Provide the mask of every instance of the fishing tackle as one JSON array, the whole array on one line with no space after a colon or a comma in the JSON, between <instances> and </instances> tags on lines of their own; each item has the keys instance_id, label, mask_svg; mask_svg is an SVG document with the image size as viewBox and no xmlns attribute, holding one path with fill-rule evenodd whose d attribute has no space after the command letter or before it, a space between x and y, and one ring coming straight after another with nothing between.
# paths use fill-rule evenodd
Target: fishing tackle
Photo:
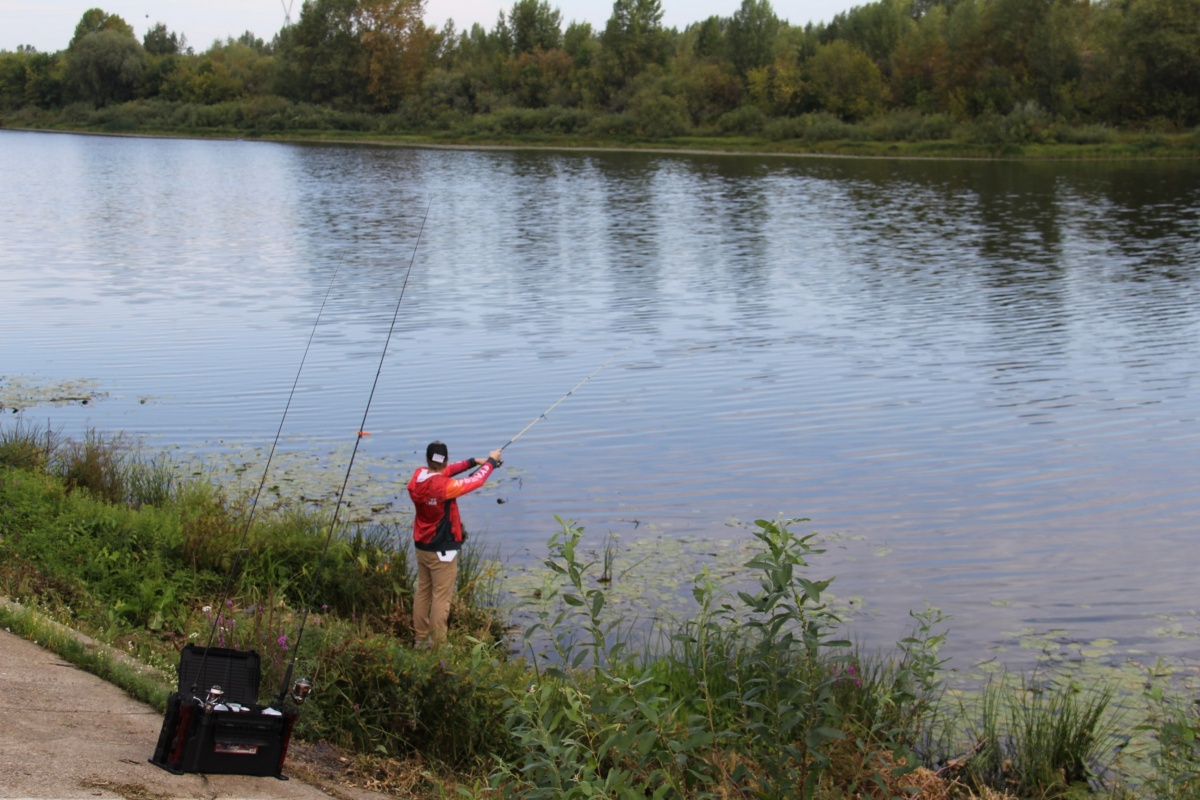
<instances>
[{"instance_id":1,"label":"fishing tackle","mask_svg":"<svg viewBox=\"0 0 1200 800\"><path fill-rule=\"evenodd\" d=\"M212 624L204 653L201 659L197 676L204 676L204 669L208 654L226 606L226 600L229 596L242 554L246 552L245 544L248 537L261 495L267 481L271 464L302 373L325 308L341 268L344 263L344 258L335 269L320 306L297 371L264 467L262 477L253 498L239 545L236 551L234 561L230 568ZM194 696L198 686L192 685L191 690Z\"/></svg>"},{"instance_id":2,"label":"fishing tackle","mask_svg":"<svg viewBox=\"0 0 1200 800\"><path fill-rule=\"evenodd\" d=\"M298 681L295 687L289 687L306 624L309 609L313 606L321 575L332 538L337 526L338 518L359 446L363 438L370 435L366 430L367 417L377 388L389 345L395 329L401 305L403 301L432 202L430 201L421 224L384 344L375 376L364 410L342 484L340 488L328 532L312 583L309 601L301 611L301 619L292 652L292 656L286 669L277 698L280 703L286 697L306 697L312 686L305 680Z\"/></svg>"},{"instance_id":3,"label":"fishing tackle","mask_svg":"<svg viewBox=\"0 0 1200 800\"><path fill-rule=\"evenodd\" d=\"M501 452L522 436L550 413L559 405L590 380L620 355L629 350L626 348L610 358L598 367L543 412L532 420L529 424L509 440L500 448Z\"/></svg>"}]
</instances>

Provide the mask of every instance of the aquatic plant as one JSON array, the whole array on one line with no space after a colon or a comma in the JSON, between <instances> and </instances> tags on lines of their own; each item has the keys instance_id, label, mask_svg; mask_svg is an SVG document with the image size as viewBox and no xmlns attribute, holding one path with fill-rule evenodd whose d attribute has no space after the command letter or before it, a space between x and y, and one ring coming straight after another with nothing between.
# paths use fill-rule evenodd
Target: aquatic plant
<instances>
[{"instance_id":1,"label":"aquatic plant","mask_svg":"<svg viewBox=\"0 0 1200 800\"><path fill-rule=\"evenodd\" d=\"M965 770L970 785L1012 792L1022 797L1054 797L1064 795L1072 785L1098 781L1116 758L1113 735L1119 725L1119 716L1109 713L1116 689L1107 683L1085 686L1058 675L1043 681L1023 675L1013 679L1006 672L984 687L977 712L963 714L974 722L967 727L972 738L981 744Z\"/></svg>"},{"instance_id":2,"label":"aquatic plant","mask_svg":"<svg viewBox=\"0 0 1200 800\"><path fill-rule=\"evenodd\" d=\"M1194 699L1194 692L1181 693L1172 690L1169 671L1159 662L1151 668L1145 686L1144 697L1149 711L1146 720L1136 728L1139 732L1151 734L1154 745L1146 756L1152 771L1144 780L1145 789L1155 797L1164 800L1195 800L1200 797L1200 707Z\"/></svg>"}]
</instances>

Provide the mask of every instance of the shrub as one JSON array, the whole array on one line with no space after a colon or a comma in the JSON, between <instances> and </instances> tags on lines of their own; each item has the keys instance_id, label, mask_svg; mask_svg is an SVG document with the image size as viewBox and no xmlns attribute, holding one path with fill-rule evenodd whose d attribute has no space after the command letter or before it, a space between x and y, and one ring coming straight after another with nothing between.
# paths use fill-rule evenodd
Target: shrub
<instances>
[{"instance_id":1,"label":"shrub","mask_svg":"<svg viewBox=\"0 0 1200 800\"><path fill-rule=\"evenodd\" d=\"M587 133L597 138L625 138L634 136L637 132L637 122L632 116L622 113L601 114L593 118L588 125Z\"/></svg>"},{"instance_id":2,"label":"shrub","mask_svg":"<svg viewBox=\"0 0 1200 800\"><path fill-rule=\"evenodd\" d=\"M362 752L386 752L392 755L419 753L437 762L459 767L471 765L493 753L513 756L504 728L505 702L522 684L522 673L502 660L495 646L476 641L467 648L418 649L403 646L387 635L341 636L339 641L325 640L315 661L315 673L322 688L311 700L321 711L321 727L311 732Z\"/></svg>"},{"instance_id":3,"label":"shrub","mask_svg":"<svg viewBox=\"0 0 1200 800\"><path fill-rule=\"evenodd\" d=\"M808 143L828 142L842 140L860 140L866 137L866 131L843 121L834 115L822 112L807 115L803 118L803 127L799 137Z\"/></svg>"},{"instance_id":4,"label":"shrub","mask_svg":"<svg viewBox=\"0 0 1200 800\"><path fill-rule=\"evenodd\" d=\"M1061 124L1053 127L1052 137L1057 141L1066 144L1084 145L1091 144L1108 144L1116 141L1117 135L1114 129L1106 125L1095 124L1079 126Z\"/></svg>"},{"instance_id":5,"label":"shrub","mask_svg":"<svg viewBox=\"0 0 1200 800\"><path fill-rule=\"evenodd\" d=\"M1016 106L1008 115L990 113L982 115L967 127L967 138L970 142L987 145L994 148L1002 148L1006 146L1047 142L1051 137L1052 116L1040 108L1036 102L1031 101Z\"/></svg>"},{"instance_id":6,"label":"shrub","mask_svg":"<svg viewBox=\"0 0 1200 800\"><path fill-rule=\"evenodd\" d=\"M773 141L781 141L793 139L800 139L803 135L807 125L802 117L786 117L768 121L764 127L764 136Z\"/></svg>"},{"instance_id":7,"label":"shrub","mask_svg":"<svg viewBox=\"0 0 1200 800\"><path fill-rule=\"evenodd\" d=\"M924 114L910 110L904 110L882 115L864 123L868 130L872 139L878 141L900 141L917 142L950 139L953 135L955 124L953 118L946 114Z\"/></svg>"},{"instance_id":8,"label":"shrub","mask_svg":"<svg viewBox=\"0 0 1200 800\"><path fill-rule=\"evenodd\" d=\"M720 116L716 123L717 130L724 135L752 135L761 134L765 129L767 122L766 116L755 106L742 106Z\"/></svg>"},{"instance_id":9,"label":"shrub","mask_svg":"<svg viewBox=\"0 0 1200 800\"><path fill-rule=\"evenodd\" d=\"M526 134L540 130L544 117L541 109L513 108L507 108L495 113L495 124L498 131L507 134Z\"/></svg>"},{"instance_id":10,"label":"shrub","mask_svg":"<svg viewBox=\"0 0 1200 800\"><path fill-rule=\"evenodd\" d=\"M550 128L553 132L565 134L577 134L586 131L594 116L589 112L582 109L572 108L554 107L550 123Z\"/></svg>"},{"instance_id":11,"label":"shrub","mask_svg":"<svg viewBox=\"0 0 1200 800\"><path fill-rule=\"evenodd\" d=\"M634 96L630 113L636 124L638 134L653 139L665 139L685 135L691 128L691 119L684 100L679 97L661 95L651 90Z\"/></svg>"}]
</instances>

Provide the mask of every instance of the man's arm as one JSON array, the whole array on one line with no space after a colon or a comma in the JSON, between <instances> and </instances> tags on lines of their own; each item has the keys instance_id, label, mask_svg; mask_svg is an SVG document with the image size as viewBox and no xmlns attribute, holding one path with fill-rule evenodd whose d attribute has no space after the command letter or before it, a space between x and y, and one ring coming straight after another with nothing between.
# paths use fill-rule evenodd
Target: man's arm
<instances>
[{"instance_id":1,"label":"man's arm","mask_svg":"<svg viewBox=\"0 0 1200 800\"><path fill-rule=\"evenodd\" d=\"M500 450L493 450L486 459L472 459L460 463L466 465L477 464L479 468L468 477L448 481L446 488L446 499L452 499L463 495L482 487L494 469L503 463ZM456 464L452 466L460 466Z\"/></svg>"}]
</instances>

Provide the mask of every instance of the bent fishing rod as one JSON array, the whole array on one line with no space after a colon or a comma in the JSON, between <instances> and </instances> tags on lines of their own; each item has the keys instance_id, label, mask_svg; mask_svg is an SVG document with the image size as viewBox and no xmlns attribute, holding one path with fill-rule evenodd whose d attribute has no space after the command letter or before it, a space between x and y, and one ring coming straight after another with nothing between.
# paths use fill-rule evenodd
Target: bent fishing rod
<instances>
[{"instance_id":1,"label":"bent fishing rod","mask_svg":"<svg viewBox=\"0 0 1200 800\"><path fill-rule=\"evenodd\" d=\"M206 660L225 610L225 602L231 591L233 580L239 566L242 556L246 551L246 543L263 489L267 481L271 464L302 373L325 308L341 268L345 262L344 256L335 269L320 306L297 371L264 467L262 477L255 493L246 519L245 526L218 603L204 652L196 676L196 681L203 677ZM191 688L194 696L197 687L195 683Z\"/></svg>"},{"instance_id":2,"label":"bent fishing rod","mask_svg":"<svg viewBox=\"0 0 1200 800\"><path fill-rule=\"evenodd\" d=\"M562 403L607 366L620 355L627 351L629 347L612 356L556 401L548 408L535 418L518 433L509 440L499 449L503 451L537 424Z\"/></svg>"},{"instance_id":3,"label":"bent fishing rod","mask_svg":"<svg viewBox=\"0 0 1200 800\"><path fill-rule=\"evenodd\" d=\"M309 610L314 603L326 557L334 534L356 456L362 439L366 436L366 423L396 324L432 203L431 199L422 220L385 340L374 380L367 400L341 487L338 494L328 532L313 580L308 603L301 610L301 618L292 652L292 657L287 666L279 692L276 696L277 702L281 702L287 693L301 644ZM298 682L291 695L294 701L301 702L312 684Z\"/></svg>"}]
</instances>

